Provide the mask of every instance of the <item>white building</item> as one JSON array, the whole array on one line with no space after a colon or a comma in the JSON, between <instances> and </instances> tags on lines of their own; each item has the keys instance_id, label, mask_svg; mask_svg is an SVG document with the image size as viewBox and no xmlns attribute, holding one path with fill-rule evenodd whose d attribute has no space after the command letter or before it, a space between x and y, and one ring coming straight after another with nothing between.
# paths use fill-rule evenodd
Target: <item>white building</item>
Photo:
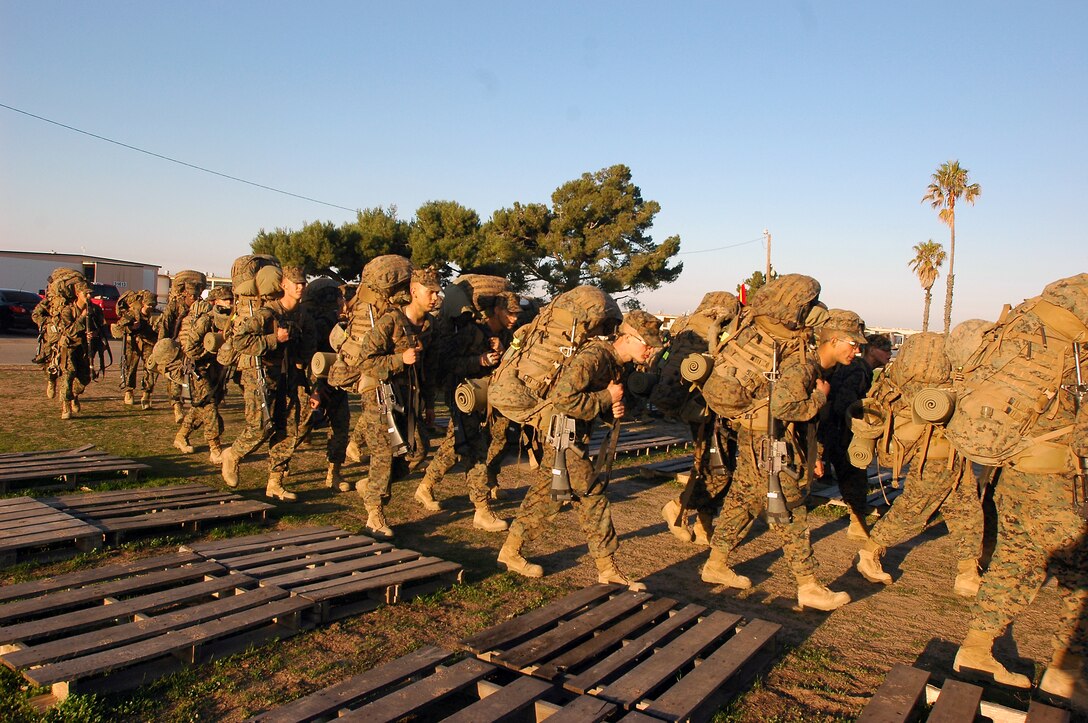
<instances>
[{"instance_id":1,"label":"white building","mask_svg":"<svg viewBox=\"0 0 1088 723\"><path fill-rule=\"evenodd\" d=\"M159 269L158 265L99 257L85 254L9 251L0 250L0 287L36 292L44 290L49 276L54 269L62 267L81 271L91 283L112 284L122 293L127 290L155 289Z\"/></svg>"}]
</instances>

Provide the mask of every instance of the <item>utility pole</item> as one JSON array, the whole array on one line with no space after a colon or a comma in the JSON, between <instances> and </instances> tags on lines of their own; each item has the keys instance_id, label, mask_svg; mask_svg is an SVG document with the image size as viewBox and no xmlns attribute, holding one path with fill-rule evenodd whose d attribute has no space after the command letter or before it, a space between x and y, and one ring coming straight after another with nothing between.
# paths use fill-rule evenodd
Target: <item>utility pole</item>
<instances>
[{"instance_id":1,"label":"utility pole","mask_svg":"<svg viewBox=\"0 0 1088 723\"><path fill-rule=\"evenodd\" d=\"M762 232L764 237L766 248L766 260L765 283L769 283L771 280L771 235L766 227Z\"/></svg>"}]
</instances>

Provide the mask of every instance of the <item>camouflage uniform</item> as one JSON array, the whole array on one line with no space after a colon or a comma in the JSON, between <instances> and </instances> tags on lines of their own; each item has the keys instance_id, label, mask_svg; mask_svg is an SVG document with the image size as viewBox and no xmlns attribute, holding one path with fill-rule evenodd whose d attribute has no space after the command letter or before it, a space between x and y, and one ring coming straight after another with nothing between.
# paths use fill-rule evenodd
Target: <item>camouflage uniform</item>
<instances>
[{"instance_id":1,"label":"camouflage uniform","mask_svg":"<svg viewBox=\"0 0 1088 723\"><path fill-rule=\"evenodd\" d=\"M59 335L56 322L59 316L59 312L62 307L47 295L34 307L32 318L39 328L40 346L40 351L33 361L41 365L47 379L48 389L55 393L55 386L61 371L58 366L59 343Z\"/></svg>"},{"instance_id":2,"label":"camouflage uniform","mask_svg":"<svg viewBox=\"0 0 1088 723\"><path fill-rule=\"evenodd\" d=\"M193 430L203 427L205 439L213 451L219 448L224 424L218 408L225 395L225 370L217 360L216 355L207 351L204 344L205 336L210 333L225 333L230 327L230 307L218 307L209 301L199 301L194 303L184 320L179 338L181 349L191 365L192 371L189 378L191 405L182 422L179 434L186 439Z\"/></svg>"},{"instance_id":3,"label":"camouflage uniform","mask_svg":"<svg viewBox=\"0 0 1088 723\"><path fill-rule=\"evenodd\" d=\"M296 444L302 406L308 398L305 366L313 355L315 343L309 317L299 306L287 311L279 300L269 302L256 311L254 316L238 323L234 329L233 344L239 356L238 366L241 371L245 405L246 427L232 445L233 455L241 459L268 441L270 472L287 473ZM261 409L265 400L260 386L257 364L261 365L266 378L271 425L268 429L262 423ZM285 344L276 340L276 328L288 328L291 336Z\"/></svg>"},{"instance_id":4,"label":"camouflage uniform","mask_svg":"<svg viewBox=\"0 0 1088 723\"><path fill-rule=\"evenodd\" d=\"M124 330L123 351L125 359L125 375L121 382L121 389L127 392L133 392L136 387L136 379L140 362L143 362L143 374L140 387L145 397L150 396L154 389L157 375L149 366L150 356L158 337L149 317L144 315L141 308L134 308L130 306L118 318L117 326ZM155 305L155 300L150 291L142 291L137 303Z\"/></svg>"},{"instance_id":5,"label":"camouflage uniform","mask_svg":"<svg viewBox=\"0 0 1088 723\"><path fill-rule=\"evenodd\" d=\"M94 325L91 315L90 307L95 306L88 301L86 308L80 309L74 302L65 304L61 310L55 323L57 330L61 398L66 403L78 398L90 382L92 375L89 336L93 333Z\"/></svg>"},{"instance_id":6,"label":"camouflage uniform","mask_svg":"<svg viewBox=\"0 0 1088 723\"><path fill-rule=\"evenodd\" d=\"M619 382L623 367L609 342L593 341L579 349L569 360L556 382L550 398L557 412L576 419L576 444L564 451L571 488L574 496L572 503L577 512L592 558L601 559L613 556L619 547L608 500L605 494L607 484L597 475L589 458L589 441L594 420L599 416L610 421L612 414L612 400L607 388L610 382ZM550 493L554 452L548 448L510 527L510 536L531 542L547 520L554 518L560 512L561 503L551 499Z\"/></svg>"},{"instance_id":7,"label":"camouflage uniform","mask_svg":"<svg viewBox=\"0 0 1088 723\"><path fill-rule=\"evenodd\" d=\"M167 338L178 339L184 317L188 311L188 307L182 299L172 294L162 313L158 318L157 339ZM172 404L180 404L182 400L182 388L168 377L166 378L167 397Z\"/></svg>"},{"instance_id":8,"label":"camouflage uniform","mask_svg":"<svg viewBox=\"0 0 1088 723\"><path fill-rule=\"evenodd\" d=\"M402 433L410 449L406 457L409 467L414 467L426 458L429 442L422 423L427 409L433 410L433 394L426 369L430 362L427 357L433 321L429 314L419 325L415 324L398 308L387 312L377 319L374 326L362 339L361 365L362 375L372 381L361 385L362 408L361 421L370 455L370 464L362 495L367 509L380 508L390 500L394 471L393 449L388 438L386 421L377 399L377 382L390 382L397 400L404 408ZM424 357L411 366L405 365L401 354L418 344L422 344ZM398 466L395 475L399 478L408 471Z\"/></svg>"}]
</instances>

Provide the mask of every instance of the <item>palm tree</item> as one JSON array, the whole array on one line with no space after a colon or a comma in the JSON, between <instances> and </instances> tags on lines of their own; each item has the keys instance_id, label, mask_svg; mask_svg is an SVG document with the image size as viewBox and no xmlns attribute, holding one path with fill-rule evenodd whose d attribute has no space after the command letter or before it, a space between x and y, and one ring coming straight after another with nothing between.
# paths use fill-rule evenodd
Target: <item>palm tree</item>
<instances>
[{"instance_id":1,"label":"palm tree","mask_svg":"<svg viewBox=\"0 0 1088 723\"><path fill-rule=\"evenodd\" d=\"M968 184L969 171L960 166L958 159L943 163L932 176L932 180L921 202L929 202L933 208L940 209L938 218L950 228L949 269L947 275L947 285L944 314L944 334L948 333L950 328L954 278L955 236L955 204L960 198L973 205L976 199L982 193L979 184Z\"/></svg>"},{"instance_id":2,"label":"palm tree","mask_svg":"<svg viewBox=\"0 0 1088 723\"><path fill-rule=\"evenodd\" d=\"M923 323L922 332L928 331L929 318L932 295L932 287L939 275L939 270L946 257L946 253L941 245L930 240L916 244L912 248L916 256L907 264L918 278L925 292Z\"/></svg>"}]
</instances>

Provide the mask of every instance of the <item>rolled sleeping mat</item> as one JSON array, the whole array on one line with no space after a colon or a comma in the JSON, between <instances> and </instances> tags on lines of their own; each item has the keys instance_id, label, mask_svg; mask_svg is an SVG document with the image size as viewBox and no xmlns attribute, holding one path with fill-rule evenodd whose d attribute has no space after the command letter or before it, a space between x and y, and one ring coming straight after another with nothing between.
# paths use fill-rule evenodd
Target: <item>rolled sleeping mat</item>
<instances>
[{"instance_id":1,"label":"rolled sleeping mat","mask_svg":"<svg viewBox=\"0 0 1088 723\"><path fill-rule=\"evenodd\" d=\"M312 373L315 378L326 378L332 366L336 361L338 355L328 352L316 352L312 358L310 367Z\"/></svg>"},{"instance_id":2,"label":"rolled sleeping mat","mask_svg":"<svg viewBox=\"0 0 1088 723\"><path fill-rule=\"evenodd\" d=\"M658 376L647 372L635 371L628 376L627 383L627 387L634 395L647 398L658 381Z\"/></svg>"},{"instance_id":3,"label":"rolled sleeping mat","mask_svg":"<svg viewBox=\"0 0 1088 723\"><path fill-rule=\"evenodd\" d=\"M489 381L489 377L465 380L456 387L454 393L454 402L459 411L466 414L478 413L486 411Z\"/></svg>"},{"instance_id":4,"label":"rolled sleeping mat","mask_svg":"<svg viewBox=\"0 0 1088 723\"><path fill-rule=\"evenodd\" d=\"M331 330L328 339L331 347L335 352L339 352L345 341L347 340L348 336L342 324L335 324Z\"/></svg>"},{"instance_id":5,"label":"rolled sleeping mat","mask_svg":"<svg viewBox=\"0 0 1088 723\"><path fill-rule=\"evenodd\" d=\"M867 439L855 436L851 441L847 449L847 453L850 463L857 468L862 469L867 469L872 462L875 454L876 438Z\"/></svg>"},{"instance_id":6,"label":"rolled sleeping mat","mask_svg":"<svg viewBox=\"0 0 1088 723\"><path fill-rule=\"evenodd\" d=\"M912 401L912 411L917 418L924 422L934 424L945 424L951 417L955 409L956 396L954 392L946 389L926 388L916 392Z\"/></svg>"},{"instance_id":7,"label":"rolled sleeping mat","mask_svg":"<svg viewBox=\"0 0 1088 723\"><path fill-rule=\"evenodd\" d=\"M219 350L223 345L225 340L223 334L218 332L209 332L204 335L203 344L205 351L211 354L217 354Z\"/></svg>"},{"instance_id":8,"label":"rolled sleeping mat","mask_svg":"<svg viewBox=\"0 0 1088 723\"><path fill-rule=\"evenodd\" d=\"M681 375L685 380L696 384L700 384L706 380L710 373L713 367L713 360L708 354L692 353L687 356L683 361L681 365Z\"/></svg>"}]
</instances>

